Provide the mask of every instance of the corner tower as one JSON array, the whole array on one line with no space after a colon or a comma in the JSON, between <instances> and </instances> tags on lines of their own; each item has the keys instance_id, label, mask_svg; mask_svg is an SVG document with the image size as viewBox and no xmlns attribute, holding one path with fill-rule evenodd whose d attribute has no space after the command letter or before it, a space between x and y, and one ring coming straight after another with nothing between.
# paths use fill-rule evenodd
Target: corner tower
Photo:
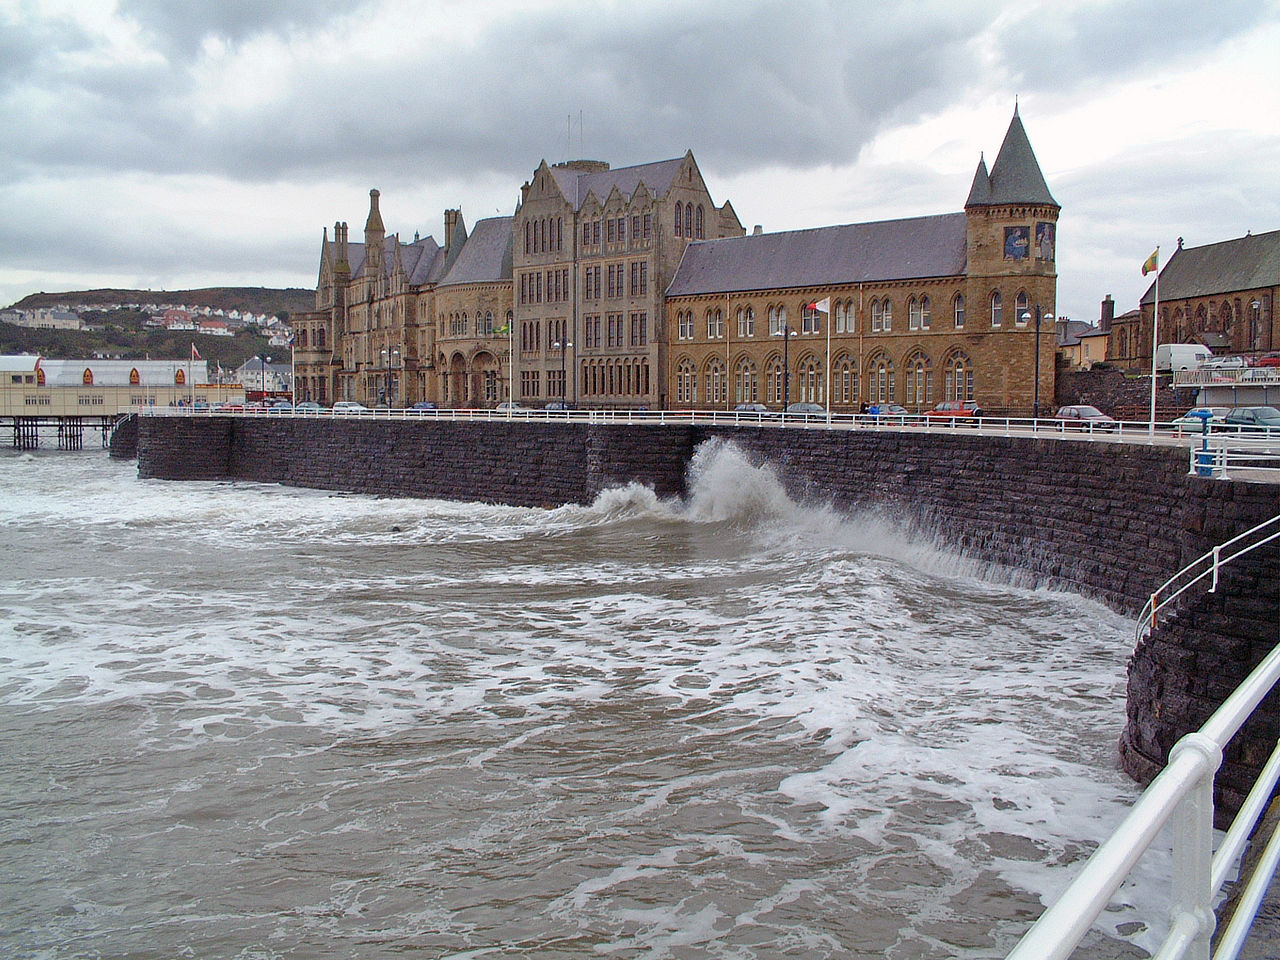
<instances>
[{"instance_id":1,"label":"corner tower","mask_svg":"<svg viewBox=\"0 0 1280 960\"><path fill-rule=\"evenodd\" d=\"M1051 195L1016 109L995 162L988 173L984 159L980 159L965 206L968 225L967 238L968 275L972 279L987 277L1024 277L1038 289L1028 294L1051 309L1056 277L1056 229L1060 207Z\"/></svg>"}]
</instances>

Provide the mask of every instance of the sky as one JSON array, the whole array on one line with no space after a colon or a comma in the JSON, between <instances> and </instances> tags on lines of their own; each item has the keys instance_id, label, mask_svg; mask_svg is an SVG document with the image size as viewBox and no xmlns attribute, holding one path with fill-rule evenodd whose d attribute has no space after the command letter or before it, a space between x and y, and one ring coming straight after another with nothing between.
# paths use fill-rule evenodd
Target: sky
<instances>
[{"instance_id":1,"label":"sky","mask_svg":"<svg viewBox=\"0 0 1280 960\"><path fill-rule=\"evenodd\" d=\"M213 286L315 287L323 228L343 219L358 240L375 186L388 233L443 236L443 209L461 207L465 223L511 212L537 164L584 156L622 166L694 154L715 202L731 201L745 227L771 231L960 211L980 156L994 161L1016 104L1050 190L1062 208L1058 232L1058 314L1093 321L1107 293L1122 311L1133 308L1148 284L1139 267L1157 245L1165 262L1182 236L1190 247L1280 228L1280 0L843 0L69 0L0 0L0 306L29 294L110 286L158 290Z\"/></svg>"}]
</instances>

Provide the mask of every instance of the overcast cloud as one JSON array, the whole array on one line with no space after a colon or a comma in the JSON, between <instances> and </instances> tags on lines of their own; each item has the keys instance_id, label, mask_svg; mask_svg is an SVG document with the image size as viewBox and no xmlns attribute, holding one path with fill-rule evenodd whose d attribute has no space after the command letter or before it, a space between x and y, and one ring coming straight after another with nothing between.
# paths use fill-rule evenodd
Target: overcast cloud
<instances>
[{"instance_id":1,"label":"overcast cloud","mask_svg":"<svg viewBox=\"0 0 1280 960\"><path fill-rule=\"evenodd\" d=\"M389 231L439 233L442 208L461 205L468 221L512 210L519 188L540 160L583 154L623 165L694 152L717 200L730 199L746 224L782 229L961 209L979 153L995 156L1016 98L1050 187L1062 206L1059 311L1090 319L1106 292L1131 307L1143 288L1136 267L1155 244L1202 243L1280 227L1275 171L1280 161L1280 0L1070 0L866 2L512 2L508 0L187 0L0 0L0 283L0 304L34 291L98 286L313 285L320 229L338 218L362 224L370 185L380 187Z\"/></svg>"}]
</instances>

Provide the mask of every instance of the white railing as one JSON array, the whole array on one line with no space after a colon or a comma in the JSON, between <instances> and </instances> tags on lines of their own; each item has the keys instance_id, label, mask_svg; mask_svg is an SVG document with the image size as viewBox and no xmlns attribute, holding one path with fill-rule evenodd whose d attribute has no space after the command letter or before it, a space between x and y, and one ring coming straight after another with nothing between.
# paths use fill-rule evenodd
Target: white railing
<instances>
[{"instance_id":1,"label":"white railing","mask_svg":"<svg viewBox=\"0 0 1280 960\"><path fill-rule=\"evenodd\" d=\"M1273 752L1215 853L1213 849L1213 779L1228 743L1280 680L1280 647L1279 643L1198 731L1184 736L1171 750L1168 764L1146 789L1116 832L1095 851L1071 885L1026 933L1006 960L1062 960L1069 957L1108 904L1111 898L1167 824L1173 826L1173 869L1169 932L1156 957L1163 960L1191 957L1208 960L1215 925L1214 904L1237 863L1280 778L1280 749ZM1215 548L1166 582L1152 597L1140 617L1137 633L1140 638L1163 608L1195 584L1211 579L1210 590L1216 589L1220 566L1280 537L1279 515ZM1214 960L1234 960L1239 956L1280 860L1280 832L1274 832L1245 882L1233 915L1213 954Z\"/></svg>"},{"instance_id":2,"label":"white railing","mask_svg":"<svg viewBox=\"0 0 1280 960\"><path fill-rule=\"evenodd\" d=\"M611 423L638 425L722 425L851 430L919 431L961 433L977 430L987 434L1137 443L1182 444L1202 437L1202 426L1140 421L1081 422L1055 419L987 416L970 419L939 418L923 413L869 415L836 413L794 414L701 410L647 410L627 408L560 411L537 409L437 409L425 410L380 408L361 410L280 411L237 405L231 408L143 407L137 412L153 416L192 416L289 417L390 420L505 421ZM1237 428L1211 425L1211 435L1237 435ZM1280 428L1256 434L1280 440Z\"/></svg>"},{"instance_id":3,"label":"white railing","mask_svg":"<svg viewBox=\"0 0 1280 960\"><path fill-rule=\"evenodd\" d=\"M1174 387L1211 386L1242 384L1250 384L1280 386L1280 367L1237 367L1229 368L1216 367L1177 371L1174 375Z\"/></svg>"},{"instance_id":4,"label":"white railing","mask_svg":"<svg viewBox=\"0 0 1280 960\"><path fill-rule=\"evenodd\" d=\"M1231 434L1219 432L1210 436L1206 442L1190 447L1190 472L1201 476L1228 479L1280 480L1280 431L1273 437L1268 434L1253 435L1245 433Z\"/></svg>"}]
</instances>

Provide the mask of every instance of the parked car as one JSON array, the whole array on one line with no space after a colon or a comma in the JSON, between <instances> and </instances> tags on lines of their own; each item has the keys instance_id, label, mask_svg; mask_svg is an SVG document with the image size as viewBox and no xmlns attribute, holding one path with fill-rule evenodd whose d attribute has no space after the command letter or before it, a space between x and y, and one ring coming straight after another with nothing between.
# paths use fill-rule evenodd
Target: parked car
<instances>
[{"instance_id":1,"label":"parked car","mask_svg":"<svg viewBox=\"0 0 1280 960\"><path fill-rule=\"evenodd\" d=\"M1171 421L1171 425L1184 431L1192 430L1201 431L1206 420L1213 426L1220 426L1224 421L1226 415L1230 412L1230 408L1224 407L1196 407L1179 417Z\"/></svg>"},{"instance_id":2,"label":"parked car","mask_svg":"<svg viewBox=\"0 0 1280 960\"><path fill-rule=\"evenodd\" d=\"M422 411L427 410L437 410L437 404L430 401L421 401L413 404L410 409Z\"/></svg>"},{"instance_id":3,"label":"parked car","mask_svg":"<svg viewBox=\"0 0 1280 960\"><path fill-rule=\"evenodd\" d=\"M868 410L868 414L874 416L883 416L902 417L911 416L911 414L904 406L897 404L881 404L871 406Z\"/></svg>"},{"instance_id":4,"label":"parked car","mask_svg":"<svg viewBox=\"0 0 1280 960\"><path fill-rule=\"evenodd\" d=\"M291 403L282 401L271 405L268 412L275 414L279 414L292 413L294 410L294 405Z\"/></svg>"},{"instance_id":5,"label":"parked car","mask_svg":"<svg viewBox=\"0 0 1280 960\"><path fill-rule=\"evenodd\" d=\"M817 416L827 416L827 410L820 404L812 402L796 402L786 406L786 415Z\"/></svg>"},{"instance_id":6,"label":"parked car","mask_svg":"<svg viewBox=\"0 0 1280 960\"><path fill-rule=\"evenodd\" d=\"M1248 361L1242 356L1213 356L1203 361L1199 369L1210 370L1237 369L1243 369L1249 366Z\"/></svg>"},{"instance_id":7,"label":"parked car","mask_svg":"<svg viewBox=\"0 0 1280 960\"><path fill-rule=\"evenodd\" d=\"M1280 354L1268 354L1254 359L1253 366L1258 367L1280 367Z\"/></svg>"},{"instance_id":8,"label":"parked car","mask_svg":"<svg viewBox=\"0 0 1280 960\"><path fill-rule=\"evenodd\" d=\"M365 405L352 401L339 401L334 403L333 408L334 414L349 415L356 415L371 412Z\"/></svg>"},{"instance_id":9,"label":"parked car","mask_svg":"<svg viewBox=\"0 0 1280 960\"><path fill-rule=\"evenodd\" d=\"M972 422L984 416L984 411L973 401L941 401L932 410L926 411L923 415L929 421Z\"/></svg>"},{"instance_id":10,"label":"parked car","mask_svg":"<svg viewBox=\"0 0 1280 960\"><path fill-rule=\"evenodd\" d=\"M1059 408L1055 415L1056 419L1064 421L1064 426L1075 426L1081 429L1085 429L1111 431L1117 429L1118 425L1113 418L1103 413L1096 407L1089 405L1070 405Z\"/></svg>"},{"instance_id":11,"label":"parked car","mask_svg":"<svg viewBox=\"0 0 1280 960\"><path fill-rule=\"evenodd\" d=\"M1158 372L1173 372L1197 369L1213 358L1209 349L1201 344L1167 343L1157 345L1155 357L1155 367Z\"/></svg>"},{"instance_id":12,"label":"parked car","mask_svg":"<svg viewBox=\"0 0 1280 960\"><path fill-rule=\"evenodd\" d=\"M1224 425L1233 426L1241 430L1270 430L1280 434L1280 410L1273 406L1251 406L1233 408L1224 419Z\"/></svg>"},{"instance_id":13,"label":"parked car","mask_svg":"<svg viewBox=\"0 0 1280 960\"><path fill-rule=\"evenodd\" d=\"M567 412L574 409L574 404L561 400L552 400L545 405L544 410L551 412Z\"/></svg>"},{"instance_id":14,"label":"parked car","mask_svg":"<svg viewBox=\"0 0 1280 960\"><path fill-rule=\"evenodd\" d=\"M497 405L496 410L500 412L525 412L529 409L517 403L505 401Z\"/></svg>"},{"instance_id":15,"label":"parked car","mask_svg":"<svg viewBox=\"0 0 1280 960\"><path fill-rule=\"evenodd\" d=\"M295 405L294 410L295 413L313 414L321 412L325 410L323 406L316 402L310 401L305 401Z\"/></svg>"},{"instance_id":16,"label":"parked car","mask_svg":"<svg viewBox=\"0 0 1280 960\"><path fill-rule=\"evenodd\" d=\"M735 405L734 412L742 416L746 419L762 419L769 416L774 416L773 412L765 405L761 403L751 402L746 402Z\"/></svg>"}]
</instances>

